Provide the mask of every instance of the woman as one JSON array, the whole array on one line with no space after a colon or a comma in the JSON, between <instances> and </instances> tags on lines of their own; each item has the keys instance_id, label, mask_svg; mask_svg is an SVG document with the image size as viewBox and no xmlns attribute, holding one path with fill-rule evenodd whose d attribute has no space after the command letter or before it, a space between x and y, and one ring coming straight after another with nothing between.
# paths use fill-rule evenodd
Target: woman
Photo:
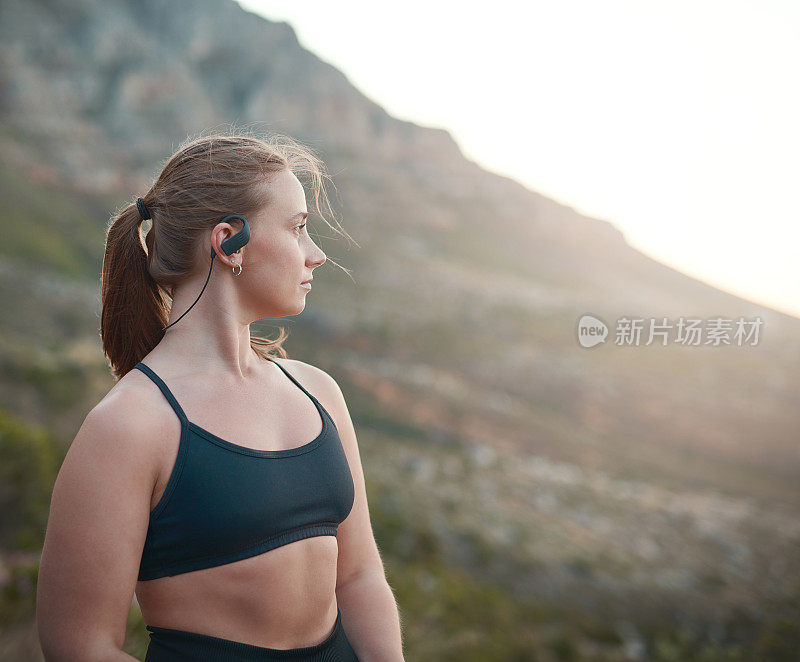
<instances>
[{"instance_id":1,"label":"woman","mask_svg":"<svg viewBox=\"0 0 800 662\"><path fill-rule=\"evenodd\" d=\"M320 192L325 203L324 166L312 152L287 136L223 135L188 140L170 159L146 195L122 209L108 228L103 269L101 339L117 383L86 418L68 452L54 488L38 581L37 618L41 645L47 661L131 660L122 650L134 591L150 634L147 662L191 660L403 661L399 613L372 532L357 441L342 391L326 372L286 356L283 331L274 342L250 336L250 322L302 312L314 272L327 258L306 232L306 194L295 173L309 174L320 218ZM153 221L143 246L140 225L144 219Z\"/></svg>"}]
</instances>

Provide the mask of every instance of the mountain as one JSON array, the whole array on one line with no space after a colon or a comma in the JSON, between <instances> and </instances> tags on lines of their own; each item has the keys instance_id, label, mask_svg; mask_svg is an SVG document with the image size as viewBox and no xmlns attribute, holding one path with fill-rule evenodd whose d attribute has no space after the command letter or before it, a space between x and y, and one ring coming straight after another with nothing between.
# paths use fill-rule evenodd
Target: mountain
<instances>
[{"instance_id":1,"label":"mountain","mask_svg":"<svg viewBox=\"0 0 800 662\"><path fill-rule=\"evenodd\" d=\"M271 322L291 327L290 355L327 369L341 383L362 444L375 530L414 628L408 650L445 660L445 650L458 651L458 628L474 630L485 659L511 659L511 652L571 646L655 651L659 640L677 646L771 645L780 630L771 605L790 599L798 572L800 439L800 320L715 289L633 250L613 223L585 216L466 159L448 132L395 119L353 86L342 73L299 45L293 28L249 13L230 0L1 1L0 6L0 132L3 241L0 246L2 401L7 410L69 443L86 413L112 385L99 342L99 281L105 225L114 207L147 190L160 165L187 135L245 125L287 133L318 150L335 178L337 211L358 248L319 238L325 253L353 271L355 283L334 269L320 269L303 315ZM756 346L667 344L616 345L614 321L626 318L762 319ZM610 326L607 343L588 350L577 343L576 324L583 314L596 315ZM448 613L475 599L461 626L431 615L431 603ZM558 641L543 644L537 633L552 628Z\"/></svg>"}]
</instances>

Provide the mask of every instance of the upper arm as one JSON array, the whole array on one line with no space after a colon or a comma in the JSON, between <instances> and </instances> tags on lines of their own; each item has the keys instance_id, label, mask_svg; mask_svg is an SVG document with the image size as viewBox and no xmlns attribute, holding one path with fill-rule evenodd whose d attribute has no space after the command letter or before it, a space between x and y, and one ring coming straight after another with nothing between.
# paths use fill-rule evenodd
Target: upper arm
<instances>
[{"instance_id":1,"label":"upper arm","mask_svg":"<svg viewBox=\"0 0 800 662\"><path fill-rule=\"evenodd\" d=\"M342 392L337 382L325 372L313 366L303 364L316 391L315 395L322 402L334 420L347 457L354 485L355 494L353 506L347 518L339 525L337 536L339 550L336 585L337 589L357 576L371 573L385 576L385 569L374 536L370 519L363 471L358 444L352 420Z\"/></svg>"},{"instance_id":2,"label":"upper arm","mask_svg":"<svg viewBox=\"0 0 800 662\"><path fill-rule=\"evenodd\" d=\"M120 394L102 401L86 417L67 453L54 485L37 586L37 619L40 642L47 660L94 659L109 649L122 650L149 519L150 503L157 471L148 435L153 433L153 424L135 413L130 402L122 399Z\"/></svg>"}]
</instances>

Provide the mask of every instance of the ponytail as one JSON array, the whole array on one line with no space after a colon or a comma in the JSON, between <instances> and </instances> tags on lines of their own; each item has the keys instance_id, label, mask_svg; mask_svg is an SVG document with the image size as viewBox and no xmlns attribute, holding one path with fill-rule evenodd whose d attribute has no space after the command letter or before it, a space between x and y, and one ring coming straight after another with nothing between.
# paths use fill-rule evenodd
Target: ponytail
<instances>
[{"instance_id":1,"label":"ponytail","mask_svg":"<svg viewBox=\"0 0 800 662\"><path fill-rule=\"evenodd\" d=\"M102 270L101 289L102 312L101 317L101 338L105 354L109 358L112 375L118 380L131 369L158 344L164 334L163 329L169 314L169 306L164 292L151 276L148 269L148 255L143 245L140 226L142 221L136 203L130 203L115 216L108 227Z\"/></svg>"}]
</instances>

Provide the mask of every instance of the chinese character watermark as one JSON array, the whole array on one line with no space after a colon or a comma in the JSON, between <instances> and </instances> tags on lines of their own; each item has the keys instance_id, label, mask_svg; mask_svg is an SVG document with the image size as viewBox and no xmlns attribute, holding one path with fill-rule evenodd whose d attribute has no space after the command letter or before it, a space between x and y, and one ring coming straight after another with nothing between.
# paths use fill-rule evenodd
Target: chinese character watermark
<instances>
[{"instance_id":1,"label":"chinese character watermark","mask_svg":"<svg viewBox=\"0 0 800 662\"><path fill-rule=\"evenodd\" d=\"M740 317L736 320L717 317L706 319L680 317L675 324L671 324L666 316L659 321L655 318L633 318L623 317L616 321L614 344L620 346L660 344L664 346L670 343L693 346L711 345L716 346L733 344L737 346L749 345L754 346L758 344L760 328L764 321L759 316L751 320ZM585 314L579 319L577 327L577 337L581 346L589 348L605 342L609 332L608 326L596 316Z\"/></svg>"}]
</instances>

